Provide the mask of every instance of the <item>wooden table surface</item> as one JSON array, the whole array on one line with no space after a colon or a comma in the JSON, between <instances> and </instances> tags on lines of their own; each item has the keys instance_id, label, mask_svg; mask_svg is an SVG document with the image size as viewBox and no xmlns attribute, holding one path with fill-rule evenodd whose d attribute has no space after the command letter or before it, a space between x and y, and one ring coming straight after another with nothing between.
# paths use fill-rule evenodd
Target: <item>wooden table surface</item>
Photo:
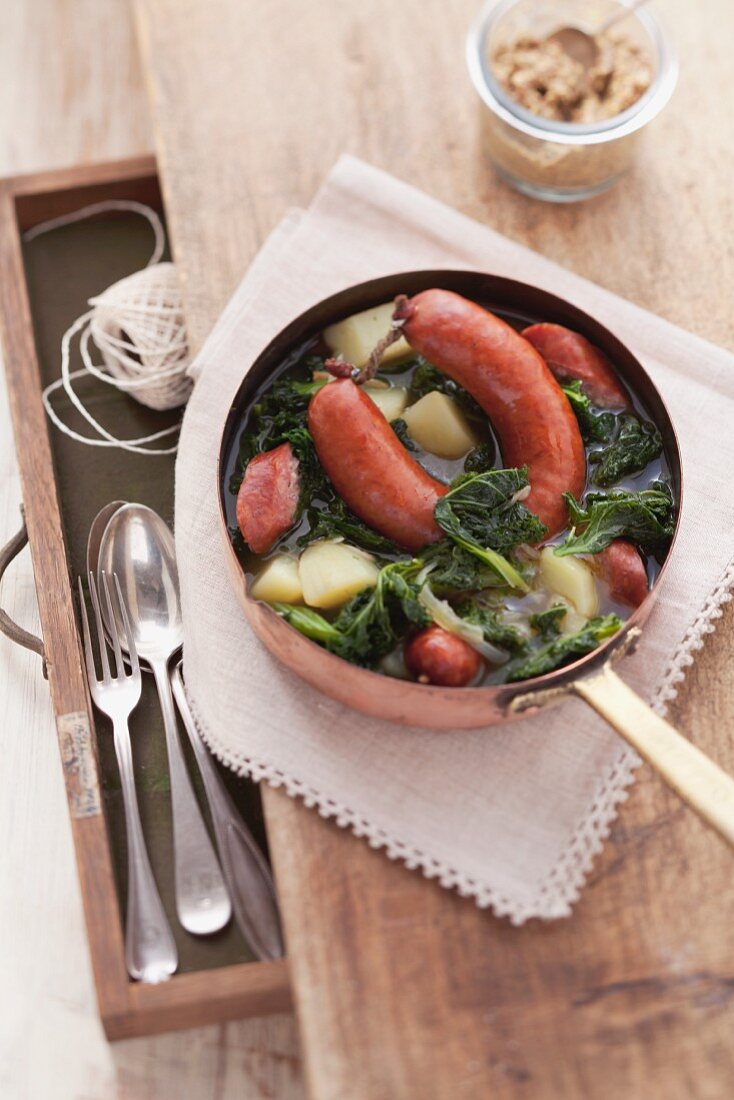
<instances>
[{"instance_id":1,"label":"wooden table surface","mask_svg":"<svg viewBox=\"0 0 734 1100\"><path fill-rule=\"evenodd\" d=\"M680 89L631 175L611 193L584 205L558 209L515 195L484 165L479 147L475 102L463 64L462 39L477 5L469 0L292 1L220 0L214 12L209 0L135 0L175 254L184 274L189 333L199 346L256 251L289 206L306 204L341 151L359 155L582 274L715 342L734 345L732 286L732 113L728 102L734 11L726 0L706 3L706 19L690 0L671 0L662 6L684 57ZM733 1095L732 854L694 819L645 768L571 920L516 929L395 864L281 793L265 791L267 819L285 911L287 939L310 1093L318 1100L424 1098L720 1098ZM732 673L727 660L734 615L727 614L673 707L673 719L703 748L734 770Z\"/></svg>"},{"instance_id":2,"label":"wooden table surface","mask_svg":"<svg viewBox=\"0 0 734 1100\"><path fill-rule=\"evenodd\" d=\"M308 203L324 174L342 150L357 154L639 304L718 343L734 345L734 319L724 287L732 288L732 116L729 95L734 8L725 0L699 6L680 0L660 4L684 57L680 88L631 175L612 192L584 205L556 208L523 198L502 185L481 159L474 97L464 68L463 37L477 5L467 0L342 1L248 0L134 0L175 253L184 275L190 337L198 347L261 243L289 206ZM725 1097L733 1092L732 853L685 810L648 769L644 769L571 920L516 929L390 861L279 792L264 792L283 908L310 1095L321 1100L500 1098ZM734 614L728 614L689 677L672 717L694 741L734 771L734 688L729 640Z\"/></svg>"}]
</instances>

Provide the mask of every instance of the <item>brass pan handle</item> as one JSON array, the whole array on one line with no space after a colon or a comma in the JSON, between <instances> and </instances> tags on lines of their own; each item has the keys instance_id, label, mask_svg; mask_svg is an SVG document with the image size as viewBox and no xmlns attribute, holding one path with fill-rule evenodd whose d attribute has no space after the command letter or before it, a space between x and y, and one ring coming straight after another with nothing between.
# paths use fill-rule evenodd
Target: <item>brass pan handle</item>
<instances>
[{"instance_id":1,"label":"brass pan handle","mask_svg":"<svg viewBox=\"0 0 734 1100\"><path fill-rule=\"evenodd\" d=\"M46 677L46 663L44 647L41 639L15 623L4 610L0 607L0 631L12 641L40 655L43 660L43 672ZM0 585L7 569L17 556L28 543L28 538L23 509L21 506L22 527L0 551Z\"/></svg>"},{"instance_id":2,"label":"brass pan handle","mask_svg":"<svg viewBox=\"0 0 734 1100\"><path fill-rule=\"evenodd\" d=\"M571 690L582 698L616 730L662 777L668 784L704 821L734 847L734 780L694 745L657 714L607 665L601 672L573 683Z\"/></svg>"}]
</instances>

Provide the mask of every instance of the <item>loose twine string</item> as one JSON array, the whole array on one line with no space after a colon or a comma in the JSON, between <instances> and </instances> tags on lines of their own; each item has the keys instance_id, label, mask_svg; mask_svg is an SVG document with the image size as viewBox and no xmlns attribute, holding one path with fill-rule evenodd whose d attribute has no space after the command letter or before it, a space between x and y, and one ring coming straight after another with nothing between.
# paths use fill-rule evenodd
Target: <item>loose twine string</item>
<instances>
[{"instance_id":1,"label":"loose twine string","mask_svg":"<svg viewBox=\"0 0 734 1100\"><path fill-rule=\"evenodd\" d=\"M161 261L165 246L165 234L161 220L155 211L146 205L132 201L110 200L90 205L72 213L46 221L27 231L23 240L30 241L45 233L101 213L123 211L139 214L148 220L154 235L154 248L145 268L119 281L89 301L90 309L79 317L64 333L61 343L61 377L45 388L42 397L47 414L56 427L70 438L90 446L119 448L136 454L163 455L175 453L178 444L166 447L147 446L179 432L178 424L136 439L118 439L94 418L72 386L74 380L90 375L129 394L142 404L157 410L173 409L186 403L193 385L186 373L190 362L183 309L183 302L175 264ZM65 424L53 407L50 396L62 388L72 404L96 432L98 437L84 436ZM79 348L84 367L74 371L70 370L71 343L79 332ZM100 365L93 362L91 347L94 343L104 359Z\"/></svg>"}]
</instances>

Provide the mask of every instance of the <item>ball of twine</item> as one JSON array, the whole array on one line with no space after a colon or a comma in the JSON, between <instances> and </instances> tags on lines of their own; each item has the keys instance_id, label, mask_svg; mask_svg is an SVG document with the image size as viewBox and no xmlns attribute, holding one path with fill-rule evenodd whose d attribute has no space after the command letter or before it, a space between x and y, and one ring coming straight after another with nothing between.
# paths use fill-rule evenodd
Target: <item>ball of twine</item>
<instances>
[{"instance_id":1,"label":"ball of twine","mask_svg":"<svg viewBox=\"0 0 734 1100\"><path fill-rule=\"evenodd\" d=\"M153 252L145 268L122 279L89 300L90 309L77 319L63 335L61 345L61 377L43 390L43 401L49 418L66 435L89 446L116 447L139 454L172 454L178 446L148 446L179 432L178 424L136 439L120 440L94 418L72 386L74 380L90 375L125 392L144 405L155 410L169 410L185 405L194 384L187 374L190 361L181 290L175 264L160 261L166 244L162 222L154 210L138 202L113 200L93 205L36 226L25 234L26 241L53 229L105 212L122 210L140 214L150 222L155 238ZM94 437L82 435L63 422L51 403L51 394L62 388L73 405L98 435ZM78 333L83 369L70 371L71 343ZM102 355L102 363L95 363L92 357L92 346Z\"/></svg>"},{"instance_id":2,"label":"ball of twine","mask_svg":"<svg viewBox=\"0 0 734 1100\"><path fill-rule=\"evenodd\" d=\"M88 301L93 311L86 336L82 340L82 354L92 340L101 353L108 373L118 380L118 388L127 391L141 403L153 409L166 410L185 404L191 392L193 382L185 375L190 362L179 279L173 263L162 262L128 276ZM91 357L84 360L88 370L99 378L100 370L92 364Z\"/></svg>"}]
</instances>

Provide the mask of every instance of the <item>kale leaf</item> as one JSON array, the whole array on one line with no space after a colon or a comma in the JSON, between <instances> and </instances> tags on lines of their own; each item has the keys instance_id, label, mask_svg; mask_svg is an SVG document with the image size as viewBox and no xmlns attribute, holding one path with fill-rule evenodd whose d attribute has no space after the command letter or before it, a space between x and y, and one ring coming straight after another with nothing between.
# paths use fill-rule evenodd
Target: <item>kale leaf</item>
<instances>
[{"instance_id":1,"label":"kale leaf","mask_svg":"<svg viewBox=\"0 0 734 1100\"><path fill-rule=\"evenodd\" d=\"M421 628L430 624L430 616L417 599L420 588L415 579L420 569L420 563L416 561L391 563L380 570L375 587L358 594L342 608L334 624L341 636L338 643L328 643L328 648L354 663L371 666L388 654L409 628Z\"/></svg>"},{"instance_id":2,"label":"kale leaf","mask_svg":"<svg viewBox=\"0 0 734 1100\"><path fill-rule=\"evenodd\" d=\"M519 662L512 662L507 671L506 682L516 682L540 676L571 663L578 658L591 652L620 629L622 622L617 615L611 614L606 616L590 619L580 631L569 635L558 636L538 649L530 656Z\"/></svg>"},{"instance_id":3,"label":"kale leaf","mask_svg":"<svg viewBox=\"0 0 734 1100\"><path fill-rule=\"evenodd\" d=\"M277 445L288 441L299 463L298 474L300 489L297 519L300 519L303 512L315 496L323 496L333 491L317 456L314 441L308 429L304 427L296 427L282 432L277 438Z\"/></svg>"},{"instance_id":4,"label":"kale leaf","mask_svg":"<svg viewBox=\"0 0 734 1100\"><path fill-rule=\"evenodd\" d=\"M641 471L662 452L662 439L659 431L651 422L642 420L630 413L615 413L608 410L595 409L587 396L583 393L581 383L577 379L561 386L576 416L584 442L606 444L606 446L591 452L589 462L596 467L593 478L594 484L604 488L614 485L624 477Z\"/></svg>"},{"instance_id":5,"label":"kale leaf","mask_svg":"<svg viewBox=\"0 0 734 1100\"><path fill-rule=\"evenodd\" d=\"M399 636L393 624L389 596L389 585L378 583L374 589L366 589L350 600L342 609L335 623L339 636L338 641L327 643L327 648L350 662L368 667L373 665L393 649Z\"/></svg>"},{"instance_id":6,"label":"kale leaf","mask_svg":"<svg viewBox=\"0 0 734 1100\"><path fill-rule=\"evenodd\" d=\"M440 597L470 591L477 591L498 586L504 587L506 582L498 574L495 568L489 566L475 555L450 539L444 538L438 542L424 548L419 555L421 562L431 570L428 574L432 590Z\"/></svg>"},{"instance_id":7,"label":"kale leaf","mask_svg":"<svg viewBox=\"0 0 734 1100\"><path fill-rule=\"evenodd\" d=\"M352 544L377 554L388 555L399 554L401 550L398 546L366 524L350 511L342 499L337 495L322 470L323 482L316 494L321 499L321 504L314 503L314 495L310 497L312 504L307 513L308 529L298 540L298 544L301 548L316 540L325 539L344 538Z\"/></svg>"},{"instance_id":8,"label":"kale leaf","mask_svg":"<svg viewBox=\"0 0 734 1100\"><path fill-rule=\"evenodd\" d=\"M481 444L471 451L467 456L464 463L464 473L483 473L493 469L497 458L497 452L494 442L486 442Z\"/></svg>"},{"instance_id":9,"label":"kale leaf","mask_svg":"<svg viewBox=\"0 0 734 1100\"><path fill-rule=\"evenodd\" d=\"M277 380L272 387L251 409L252 426L248 428L244 444L249 451L246 457L271 449L283 441L284 433L301 428L306 429L308 405L312 396L324 383L285 377Z\"/></svg>"},{"instance_id":10,"label":"kale leaf","mask_svg":"<svg viewBox=\"0 0 734 1100\"><path fill-rule=\"evenodd\" d=\"M582 553L598 553L607 547L616 538L627 538L646 554L652 554L660 560L664 555L671 541L674 529L674 503L671 489L665 482L652 482L648 489L636 492L620 490L604 493L589 493L582 507L569 492L564 495L574 528L561 546L554 551L557 556ZM584 529L577 533L579 527Z\"/></svg>"},{"instance_id":11,"label":"kale leaf","mask_svg":"<svg viewBox=\"0 0 734 1100\"><path fill-rule=\"evenodd\" d=\"M327 378L304 380L305 381L293 380L289 383L293 396L298 397L305 397L309 399L325 385L330 380ZM317 361L323 370L323 362L319 359Z\"/></svg>"},{"instance_id":12,"label":"kale leaf","mask_svg":"<svg viewBox=\"0 0 734 1100\"><path fill-rule=\"evenodd\" d=\"M273 604L274 608L293 626L337 655L353 663L371 668L383 657L392 651L399 640L410 628L419 629L429 625L431 618L418 600L420 585L415 580L422 566L418 560L389 563L380 570L375 587L365 589L350 600L341 610L333 623L312 611L288 604Z\"/></svg>"},{"instance_id":13,"label":"kale leaf","mask_svg":"<svg viewBox=\"0 0 734 1100\"><path fill-rule=\"evenodd\" d=\"M663 525L667 524L671 521L674 508L674 500L671 486L664 480L653 480L646 489L637 491L618 489L607 492L588 492L585 498L584 508L580 508L571 495L568 504L569 512L574 523L584 520L587 511L591 506L612 501L623 502L632 500L643 502L647 507Z\"/></svg>"},{"instance_id":14,"label":"kale leaf","mask_svg":"<svg viewBox=\"0 0 734 1100\"><path fill-rule=\"evenodd\" d=\"M616 438L610 445L589 455L589 462L596 467L593 477L594 484L603 487L609 487L619 482L623 477L640 472L662 452L662 438L658 429L650 422L640 420L632 414L623 414L618 418L619 428Z\"/></svg>"},{"instance_id":15,"label":"kale leaf","mask_svg":"<svg viewBox=\"0 0 734 1100\"><path fill-rule=\"evenodd\" d=\"M617 416L609 410L598 411L593 408L590 399L583 393L580 381L575 380L561 386L575 414L583 440L588 443L607 443L611 441L617 426Z\"/></svg>"},{"instance_id":16,"label":"kale leaf","mask_svg":"<svg viewBox=\"0 0 734 1100\"><path fill-rule=\"evenodd\" d=\"M503 620L499 612L495 609L483 607L473 601L458 607L458 612L467 622L478 625L482 628L485 641L506 651L517 655L524 654L528 647L526 639L518 629Z\"/></svg>"},{"instance_id":17,"label":"kale leaf","mask_svg":"<svg viewBox=\"0 0 734 1100\"><path fill-rule=\"evenodd\" d=\"M353 663L367 667L374 667L380 659L390 653L409 629L419 629L429 625L431 618L418 600L420 586L416 579L422 567L418 560L389 563L381 569L375 587L365 589L352 598L341 610L332 623L313 610L281 603L273 604L274 609L301 633L325 646L329 651Z\"/></svg>"},{"instance_id":18,"label":"kale leaf","mask_svg":"<svg viewBox=\"0 0 734 1100\"><path fill-rule=\"evenodd\" d=\"M527 591L527 585L517 570L504 556L520 543L534 543L540 541L547 531L545 525L516 498L528 485L527 466L516 469L493 470L480 474L462 475L454 481L448 493L439 499L434 510L435 521L456 543L494 569L508 585Z\"/></svg>"},{"instance_id":19,"label":"kale leaf","mask_svg":"<svg viewBox=\"0 0 734 1100\"><path fill-rule=\"evenodd\" d=\"M415 452L419 449L408 433L408 427L406 421L402 418L396 418L390 422L393 430L395 434L406 449L411 452Z\"/></svg>"},{"instance_id":20,"label":"kale leaf","mask_svg":"<svg viewBox=\"0 0 734 1100\"><path fill-rule=\"evenodd\" d=\"M529 621L531 627L537 631L544 640L549 641L560 634L560 624L567 614L568 608L564 603L556 604L542 612L531 615Z\"/></svg>"}]
</instances>

